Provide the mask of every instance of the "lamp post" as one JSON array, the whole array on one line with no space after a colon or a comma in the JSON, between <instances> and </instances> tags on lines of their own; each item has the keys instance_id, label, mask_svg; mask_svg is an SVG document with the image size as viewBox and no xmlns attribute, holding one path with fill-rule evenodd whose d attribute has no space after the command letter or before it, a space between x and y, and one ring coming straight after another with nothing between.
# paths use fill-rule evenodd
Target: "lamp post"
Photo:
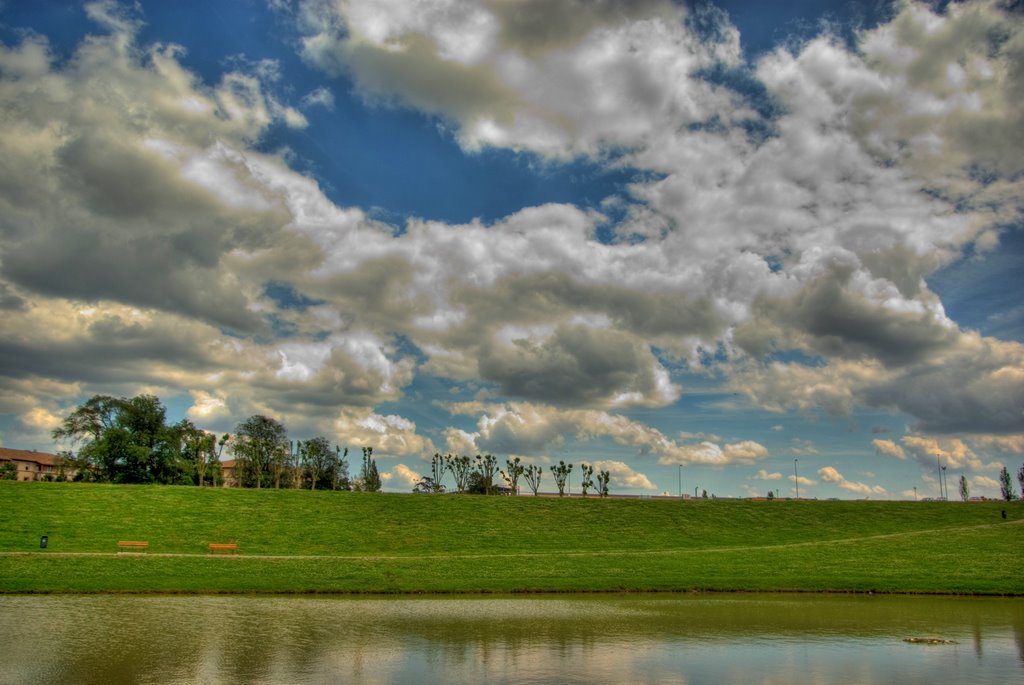
<instances>
[{"instance_id":1,"label":"lamp post","mask_svg":"<svg viewBox=\"0 0 1024 685\"><path fill-rule=\"evenodd\" d=\"M681 464L679 464L678 467L678 486L679 498L682 499L681 482Z\"/></svg>"},{"instance_id":2,"label":"lamp post","mask_svg":"<svg viewBox=\"0 0 1024 685\"><path fill-rule=\"evenodd\" d=\"M942 500L942 475L940 457L939 455L936 455L937 465L937 469L939 480L940 491L940 495L939 499Z\"/></svg>"},{"instance_id":3,"label":"lamp post","mask_svg":"<svg viewBox=\"0 0 1024 685\"><path fill-rule=\"evenodd\" d=\"M948 481L946 475L946 466L942 466L942 474L945 492L944 498L947 502L949 498L948 493Z\"/></svg>"},{"instance_id":4,"label":"lamp post","mask_svg":"<svg viewBox=\"0 0 1024 685\"><path fill-rule=\"evenodd\" d=\"M797 466L798 459L794 459L794 477L796 489L796 499L799 499L799 482Z\"/></svg>"}]
</instances>

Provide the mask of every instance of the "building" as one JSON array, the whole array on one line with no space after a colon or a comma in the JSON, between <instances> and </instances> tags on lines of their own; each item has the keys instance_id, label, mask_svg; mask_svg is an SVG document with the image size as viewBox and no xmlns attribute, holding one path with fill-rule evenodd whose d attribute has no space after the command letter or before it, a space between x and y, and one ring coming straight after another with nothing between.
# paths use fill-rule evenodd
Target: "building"
<instances>
[{"instance_id":1,"label":"building","mask_svg":"<svg viewBox=\"0 0 1024 685\"><path fill-rule=\"evenodd\" d=\"M237 460L232 460L220 461L222 484L223 487L239 487L239 465Z\"/></svg>"},{"instance_id":2,"label":"building","mask_svg":"<svg viewBox=\"0 0 1024 685\"><path fill-rule=\"evenodd\" d=\"M15 479L19 481L64 480L70 480L74 474L74 469L65 465L65 460L60 456L33 450L23 450L0 447L0 466L9 463L14 465L15 471Z\"/></svg>"}]
</instances>

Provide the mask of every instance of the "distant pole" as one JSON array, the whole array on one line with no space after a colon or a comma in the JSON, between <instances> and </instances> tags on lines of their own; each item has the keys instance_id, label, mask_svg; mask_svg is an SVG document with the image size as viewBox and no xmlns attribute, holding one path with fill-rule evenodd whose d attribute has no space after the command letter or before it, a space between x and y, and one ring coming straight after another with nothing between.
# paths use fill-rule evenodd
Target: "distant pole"
<instances>
[{"instance_id":1,"label":"distant pole","mask_svg":"<svg viewBox=\"0 0 1024 685\"><path fill-rule=\"evenodd\" d=\"M937 469L939 480L940 491L940 495L939 499L942 500L942 475L940 457L939 455L936 455L937 465Z\"/></svg>"},{"instance_id":2,"label":"distant pole","mask_svg":"<svg viewBox=\"0 0 1024 685\"><path fill-rule=\"evenodd\" d=\"M799 482L797 466L798 459L794 459L794 475L796 490L796 499L799 499Z\"/></svg>"},{"instance_id":3,"label":"distant pole","mask_svg":"<svg viewBox=\"0 0 1024 685\"><path fill-rule=\"evenodd\" d=\"M678 467L678 486L679 498L682 499L681 482L681 464L679 464Z\"/></svg>"},{"instance_id":4,"label":"distant pole","mask_svg":"<svg viewBox=\"0 0 1024 685\"><path fill-rule=\"evenodd\" d=\"M948 501L949 497L948 492L948 480L946 476L946 466L942 466L942 473L945 492L944 499Z\"/></svg>"},{"instance_id":5,"label":"distant pole","mask_svg":"<svg viewBox=\"0 0 1024 685\"><path fill-rule=\"evenodd\" d=\"M694 495L695 500L698 496L698 490L699 486L695 486Z\"/></svg>"},{"instance_id":6,"label":"distant pole","mask_svg":"<svg viewBox=\"0 0 1024 685\"><path fill-rule=\"evenodd\" d=\"M915 485L913 489L914 490L915 500L915 502L918 501L917 488Z\"/></svg>"}]
</instances>

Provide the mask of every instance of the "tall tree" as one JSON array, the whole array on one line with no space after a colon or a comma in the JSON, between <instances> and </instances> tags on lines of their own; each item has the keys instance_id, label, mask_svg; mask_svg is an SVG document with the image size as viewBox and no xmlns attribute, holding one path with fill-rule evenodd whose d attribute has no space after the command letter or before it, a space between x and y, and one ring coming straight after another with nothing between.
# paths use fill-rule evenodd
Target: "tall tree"
<instances>
[{"instance_id":1,"label":"tall tree","mask_svg":"<svg viewBox=\"0 0 1024 685\"><path fill-rule=\"evenodd\" d=\"M1016 495L1014 491L1012 480L1006 466L1003 466L999 475L999 479L1002 498L1008 502L1016 499Z\"/></svg>"},{"instance_id":2,"label":"tall tree","mask_svg":"<svg viewBox=\"0 0 1024 685\"><path fill-rule=\"evenodd\" d=\"M1020 485L1021 493L1022 497L1024 497L1024 465L1022 465L1017 473L1017 478Z\"/></svg>"},{"instance_id":3,"label":"tall tree","mask_svg":"<svg viewBox=\"0 0 1024 685\"><path fill-rule=\"evenodd\" d=\"M348 452L348 448L340 449L336 444L335 451L337 458L337 462L332 485L334 490L348 491L352 489L352 484L349 475L349 466L347 458Z\"/></svg>"},{"instance_id":4,"label":"tall tree","mask_svg":"<svg viewBox=\"0 0 1024 685\"><path fill-rule=\"evenodd\" d=\"M380 475L375 461L372 456L373 452L373 447L362 447L363 460L360 475L355 489L365 492L380 492L382 485Z\"/></svg>"},{"instance_id":5,"label":"tall tree","mask_svg":"<svg viewBox=\"0 0 1024 685\"><path fill-rule=\"evenodd\" d=\"M232 446L233 452L240 465L241 482L242 486L260 488L276 474L276 481L278 485L281 471L279 465L289 451L287 432L283 424L272 418L257 414L237 425L235 441Z\"/></svg>"},{"instance_id":6,"label":"tall tree","mask_svg":"<svg viewBox=\"0 0 1024 685\"><path fill-rule=\"evenodd\" d=\"M531 464L525 468L523 475L525 478L534 496L537 496L543 475L543 469L538 465L533 465Z\"/></svg>"},{"instance_id":7,"label":"tall tree","mask_svg":"<svg viewBox=\"0 0 1024 685\"><path fill-rule=\"evenodd\" d=\"M565 495L566 484L573 468L573 464L567 464L560 459L558 466L552 465L550 468L555 480L558 491L560 497Z\"/></svg>"},{"instance_id":8,"label":"tall tree","mask_svg":"<svg viewBox=\"0 0 1024 685\"><path fill-rule=\"evenodd\" d=\"M967 502L969 498L969 485L967 480L965 476L961 475L959 479L959 493L961 497L962 501Z\"/></svg>"},{"instance_id":9,"label":"tall tree","mask_svg":"<svg viewBox=\"0 0 1024 685\"><path fill-rule=\"evenodd\" d=\"M431 459L431 475L434 485L434 492L444 492L443 478L447 469L447 465L445 457L436 452Z\"/></svg>"}]
</instances>

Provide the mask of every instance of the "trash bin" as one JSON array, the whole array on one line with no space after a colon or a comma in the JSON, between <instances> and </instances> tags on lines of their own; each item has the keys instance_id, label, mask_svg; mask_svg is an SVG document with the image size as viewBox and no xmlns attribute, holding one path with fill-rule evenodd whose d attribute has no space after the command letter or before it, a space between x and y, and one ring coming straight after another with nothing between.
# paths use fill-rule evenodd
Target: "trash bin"
<instances>
[{"instance_id":1,"label":"trash bin","mask_svg":"<svg viewBox=\"0 0 1024 685\"><path fill-rule=\"evenodd\" d=\"M42 549L46 549L47 547L48 541L48 537L47 535L43 535L40 539L40 548Z\"/></svg>"}]
</instances>

